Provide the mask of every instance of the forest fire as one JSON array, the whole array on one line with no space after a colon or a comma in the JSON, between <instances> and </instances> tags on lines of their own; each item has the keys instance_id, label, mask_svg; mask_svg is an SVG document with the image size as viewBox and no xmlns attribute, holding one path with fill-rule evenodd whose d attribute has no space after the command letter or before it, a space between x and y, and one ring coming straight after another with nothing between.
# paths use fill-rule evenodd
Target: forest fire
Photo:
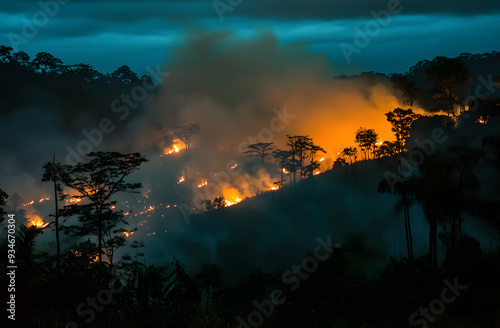
<instances>
[{"instance_id":1,"label":"forest fire","mask_svg":"<svg viewBox=\"0 0 500 328\"><path fill-rule=\"evenodd\" d=\"M242 201L243 200L238 197L240 196L236 196L236 198L232 201L231 201L227 199L225 199L225 206L228 207L236 204Z\"/></svg>"},{"instance_id":2,"label":"forest fire","mask_svg":"<svg viewBox=\"0 0 500 328\"><path fill-rule=\"evenodd\" d=\"M173 154L178 153L182 150L185 149L177 139L175 139L173 143L174 143L173 146L164 148L163 153L164 154L160 156L164 156Z\"/></svg>"},{"instance_id":3,"label":"forest fire","mask_svg":"<svg viewBox=\"0 0 500 328\"><path fill-rule=\"evenodd\" d=\"M42 229L46 228L50 223L49 222L45 222L37 215L33 215L33 217L28 223L28 227L33 227L33 226L37 228Z\"/></svg>"},{"instance_id":4,"label":"forest fire","mask_svg":"<svg viewBox=\"0 0 500 328\"><path fill-rule=\"evenodd\" d=\"M29 206L34 204L34 200L33 200L28 203L21 205L24 207Z\"/></svg>"},{"instance_id":5,"label":"forest fire","mask_svg":"<svg viewBox=\"0 0 500 328\"><path fill-rule=\"evenodd\" d=\"M222 192L224 200L225 206L228 207L236 204L242 201L240 193L237 188L231 187L225 187Z\"/></svg>"}]
</instances>

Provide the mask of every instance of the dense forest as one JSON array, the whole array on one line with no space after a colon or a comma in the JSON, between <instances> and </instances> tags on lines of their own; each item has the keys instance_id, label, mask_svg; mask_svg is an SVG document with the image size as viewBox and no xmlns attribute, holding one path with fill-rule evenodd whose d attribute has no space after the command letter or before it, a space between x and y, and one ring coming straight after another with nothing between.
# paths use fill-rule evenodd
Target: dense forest
<instances>
[{"instance_id":1,"label":"dense forest","mask_svg":"<svg viewBox=\"0 0 500 328\"><path fill-rule=\"evenodd\" d=\"M4 319L10 325L24 327L322 327L500 327L500 248L485 248L480 235L469 234L463 226L478 223L495 232L497 246L500 235L500 121L500 72L486 73L499 66L500 54L495 52L481 55L464 54L455 58L439 57L418 63L406 73L387 76L372 71L357 76L335 76L340 80L370 79L374 84L379 78L391 84L403 107L388 108L385 115L392 128L393 140L381 140L374 128L367 126L351 132L354 145L347 145L326 169L321 169L326 150L308 135L287 135L284 143L252 142L239 155L243 158L252 157L249 166L273 168L272 187L255 195L260 201L258 210L239 202L225 202L224 195L215 194L202 200L201 209L191 206L188 214L190 221L224 220L228 217L253 217L256 222L279 211L290 214L298 209L296 203L305 202L319 207L335 201L333 186L345 186L361 193L385 194L399 220L404 221L405 252L393 250L381 268L366 267L381 255L369 247L364 234L350 234L340 243L325 236L318 238L316 247L301 255L303 260L281 270L267 271L259 267L227 280L226 267L214 261L205 263L194 270L177 258L164 258L162 264L147 265L147 254L140 240L129 241L128 237L140 228L130 228L128 212L118 208L117 195L140 193L143 185L132 175L148 162L148 156L136 152L94 151L77 163L41 160L39 179L52 188L54 211L45 215L47 223L41 225L24 223L15 228L15 243L1 239L1 286L9 286L9 261L15 258L15 322ZM160 75L153 73L139 77L126 65L109 74L101 74L88 64L67 65L49 53L41 52L32 59L22 51L12 53L12 47L0 46L0 98L3 117L12 116L19 108L35 106L59 113L68 134L74 134L73 128L77 118L84 114L97 121L109 105L138 86L150 89L154 98L162 87ZM8 233L15 218L19 224L25 216L21 200L0 184L0 213L2 229ZM181 141L187 154L195 149L191 138L196 135L203 136L203 121L177 126L167 146L174 146L173 137ZM425 217L426 240L415 240L415 209ZM42 234L54 235L54 249L48 252L38 249L37 242ZM78 241L69 248L62 247L59 240L68 236ZM414 245L420 241L427 245L427 254L416 253ZM190 180L189 164L182 179ZM440 260L438 248L445 248L445 256ZM7 305L7 290L3 287L2 298ZM132 118L142 110L138 103L138 111L129 111ZM124 254L117 251L124 249L132 251Z\"/></svg>"}]
</instances>

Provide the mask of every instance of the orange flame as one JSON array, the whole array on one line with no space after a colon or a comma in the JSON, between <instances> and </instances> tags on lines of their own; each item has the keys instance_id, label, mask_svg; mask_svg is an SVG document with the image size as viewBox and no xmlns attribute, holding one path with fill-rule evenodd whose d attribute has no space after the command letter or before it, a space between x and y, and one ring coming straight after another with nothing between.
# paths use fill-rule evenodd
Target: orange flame
<instances>
[{"instance_id":1,"label":"orange flame","mask_svg":"<svg viewBox=\"0 0 500 328\"><path fill-rule=\"evenodd\" d=\"M170 155L174 153L178 153L183 149L182 147L175 144L170 148L168 148L168 147L164 149L163 154L162 156L166 155Z\"/></svg>"},{"instance_id":2,"label":"orange flame","mask_svg":"<svg viewBox=\"0 0 500 328\"><path fill-rule=\"evenodd\" d=\"M236 188L232 187L227 187L222 191L223 195L226 208L227 207L234 205L242 201L239 191Z\"/></svg>"},{"instance_id":3,"label":"orange flame","mask_svg":"<svg viewBox=\"0 0 500 328\"><path fill-rule=\"evenodd\" d=\"M45 222L37 215L32 215L33 218L28 222L28 227L32 227L33 226L37 228L42 229L46 228L50 223L49 222Z\"/></svg>"}]
</instances>

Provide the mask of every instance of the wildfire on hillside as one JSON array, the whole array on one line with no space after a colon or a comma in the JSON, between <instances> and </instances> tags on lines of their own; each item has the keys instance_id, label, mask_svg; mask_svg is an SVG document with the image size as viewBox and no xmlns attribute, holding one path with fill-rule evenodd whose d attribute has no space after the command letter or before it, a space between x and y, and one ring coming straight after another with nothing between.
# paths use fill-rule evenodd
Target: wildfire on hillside
<instances>
[{"instance_id":1,"label":"wildfire on hillside","mask_svg":"<svg viewBox=\"0 0 500 328\"><path fill-rule=\"evenodd\" d=\"M46 228L50 223L48 222L44 222L42 218L39 216L35 214L33 214L31 219L29 219L28 226L28 227L32 227L33 226L37 228L42 229Z\"/></svg>"}]
</instances>

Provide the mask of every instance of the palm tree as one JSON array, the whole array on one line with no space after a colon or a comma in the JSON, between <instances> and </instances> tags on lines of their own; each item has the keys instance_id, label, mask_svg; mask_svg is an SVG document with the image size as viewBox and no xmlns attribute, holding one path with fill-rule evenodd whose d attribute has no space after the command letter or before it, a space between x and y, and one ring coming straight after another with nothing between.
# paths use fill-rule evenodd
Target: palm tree
<instances>
[{"instance_id":1,"label":"palm tree","mask_svg":"<svg viewBox=\"0 0 500 328\"><path fill-rule=\"evenodd\" d=\"M410 189L410 185L407 181L397 182L392 186L389 184L388 180L384 180L379 183L378 188L378 193L391 193L402 198L396 203L395 210L398 215L402 210L404 214L406 242L407 244L408 258L411 262L414 259L412 237L410 217L409 211L411 207L414 203L412 192Z\"/></svg>"}]
</instances>

